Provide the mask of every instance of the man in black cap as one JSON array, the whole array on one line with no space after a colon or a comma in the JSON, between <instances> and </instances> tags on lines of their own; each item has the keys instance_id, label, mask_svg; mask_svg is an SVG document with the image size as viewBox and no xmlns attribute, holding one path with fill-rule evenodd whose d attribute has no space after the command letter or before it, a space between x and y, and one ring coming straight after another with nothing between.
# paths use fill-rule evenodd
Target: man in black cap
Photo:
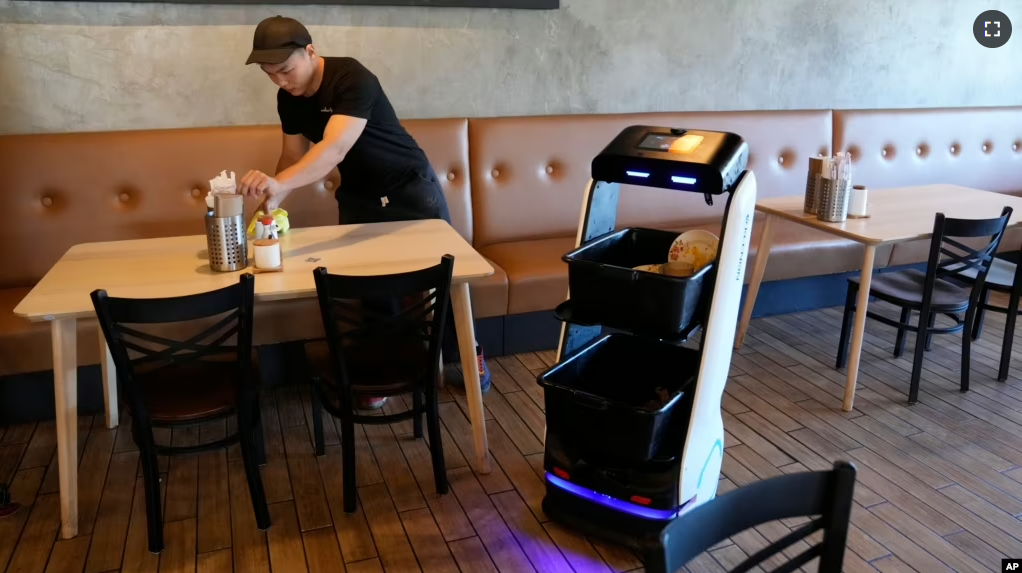
<instances>
[{"instance_id":1,"label":"man in black cap","mask_svg":"<svg viewBox=\"0 0 1022 573\"><path fill-rule=\"evenodd\" d=\"M264 198L264 209L268 212L276 208L293 190L322 179L336 166L341 174L341 183L335 194L339 211L339 225L437 218L452 222L441 185L424 152L401 124L377 77L353 57L319 57L305 25L291 18L276 16L260 21L255 31L252 51L245 65L256 63L278 87L277 108L283 130L283 145L275 176L252 170L242 177L238 187L244 195ZM477 345L477 359L483 391L490 387L490 375ZM452 336L445 340L444 355L449 359L457 355L457 347ZM375 399L362 406L381 407L384 400ZM451 312L448 316L448 331L454 334L454 320ZM393 307L393 302L383 301L382 307ZM447 379L456 384L464 381Z\"/></svg>"}]
</instances>

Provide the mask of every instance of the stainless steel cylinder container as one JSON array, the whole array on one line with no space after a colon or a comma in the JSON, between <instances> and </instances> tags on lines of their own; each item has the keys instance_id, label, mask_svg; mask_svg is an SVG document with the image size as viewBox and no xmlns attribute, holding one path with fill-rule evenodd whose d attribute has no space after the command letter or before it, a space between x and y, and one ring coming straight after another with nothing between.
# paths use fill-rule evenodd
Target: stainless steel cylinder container
<instances>
[{"instance_id":1,"label":"stainless steel cylinder container","mask_svg":"<svg viewBox=\"0 0 1022 573\"><path fill-rule=\"evenodd\" d=\"M223 217L219 218L207 213L205 223L209 264L211 269L218 272L229 272L241 270L249 266L246 231L243 216Z\"/></svg>"}]
</instances>

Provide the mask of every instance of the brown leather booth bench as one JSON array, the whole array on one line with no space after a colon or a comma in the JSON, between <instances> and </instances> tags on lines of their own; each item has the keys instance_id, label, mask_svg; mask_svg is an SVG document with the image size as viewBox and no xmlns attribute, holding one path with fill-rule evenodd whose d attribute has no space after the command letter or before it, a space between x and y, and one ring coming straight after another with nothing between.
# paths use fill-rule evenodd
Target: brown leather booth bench
<instances>
[{"instance_id":1,"label":"brown leather booth bench","mask_svg":"<svg viewBox=\"0 0 1022 573\"><path fill-rule=\"evenodd\" d=\"M953 183L999 192L1022 193L1022 107L998 108L858 111L836 110L667 113L413 120L404 123L426 151L444 185L456 229L494 264L495 275L471 288L478 335L490 356L556 346L557 325L549 312L567 296L567 269L560 256L572 249L591 158L623 128L636 123L732 131L748 140L761 198L803 193L808 157L847 149L854 155L854 180L874 188L934 182ZM273 170L281 144L278 125L0 137L0 170L4 175L5 216L0 241L0 378L50 370L50 332L47 324L33 324L13 316L12 309L68 248L78 243L201 233L207 180L224 169L242 174L249 169ZM776 231L757 314L804 309L805 301L835 304L834 282L861 263L858 245L795 225L782 225ZM702 196L622 186L618 226L718 230L724 201L707 206ZM284 205L294 226L331 225L338 219L333 194L339 179L336 173L293 194ZM264 310L261 318L299 334L316 328L318 317L307 303ZM877 268L923 262L926 245L914 244L878 250ZM98 364L96 328L81 320L78 357L81 366ZM1007 238L1003 250L1019 250L1020 235ZM761 226L754 226L752 257ZM784 306L791 299L803 300L802 305Z\"/></svg>"}]
</instances>

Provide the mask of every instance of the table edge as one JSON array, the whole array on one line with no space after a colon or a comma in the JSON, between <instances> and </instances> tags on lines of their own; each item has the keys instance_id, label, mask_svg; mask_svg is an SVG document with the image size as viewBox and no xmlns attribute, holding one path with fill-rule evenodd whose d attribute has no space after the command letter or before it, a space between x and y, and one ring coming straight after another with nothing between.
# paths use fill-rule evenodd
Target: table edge
<instances>
[{"instance_id":1,"label":"table edge","mask_svg":"<svg viewBox=\"0 0 1022 573\"><path fill-rule=\"evenodd\" d=\"M789 212L777 210L769 207L764 207L757 204L755 209L768 215L827 233L845 238L864 245L873 247L904 242L909 242L915 240L925 239L925 236L910 238L892 240L888 241L866 237L831 227L827 224L816 224L809 222L818 220L793 216Z\"/></svg>"}]
</instances>

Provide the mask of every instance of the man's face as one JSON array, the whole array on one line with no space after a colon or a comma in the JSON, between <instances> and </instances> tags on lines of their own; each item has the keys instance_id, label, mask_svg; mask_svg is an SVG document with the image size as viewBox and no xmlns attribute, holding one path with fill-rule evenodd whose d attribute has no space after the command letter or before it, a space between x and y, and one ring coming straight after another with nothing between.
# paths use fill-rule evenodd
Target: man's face
<instances>
[{"instance_id":1,"label":"man's face","mask_svg":"<svg viewBox=\"0 0 1022 573\"><path fill-rule=\"evenodd\" d=\"M284 62L280 64L262 64L261 68L276 85L295 96L304 95L310 83L315 70L311 47L301 50L297 50Z\"/></svg>"}]
</instances>

